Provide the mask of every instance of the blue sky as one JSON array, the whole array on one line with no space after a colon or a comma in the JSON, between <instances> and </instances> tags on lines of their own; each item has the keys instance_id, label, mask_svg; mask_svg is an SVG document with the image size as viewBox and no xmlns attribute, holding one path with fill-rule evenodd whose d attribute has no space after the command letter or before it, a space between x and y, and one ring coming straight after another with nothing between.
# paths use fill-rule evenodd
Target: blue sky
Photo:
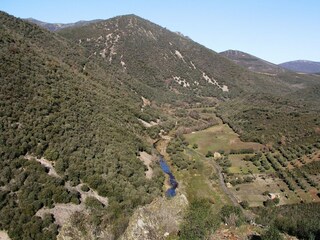
<instances>
[{"instance_id":1,"label":"blue sky","mask_svg":"<svg viewBox=\"0 0 320 240\"><path fill-rule=\"evenodd\" d=\"M74 22L79 20L106 19L119 15L132 13L147 19L173 31L179 31L211 49L218 52L230 49L240 50L246 52L275 63L279 63L292 60L302 59L320 61L320 0L314 0L221 0L161 0L157 1L146 0L28 0L0 0L0 10L21 18L32 17L42 21L63 23Z\"/></svg>"}]
</instances>

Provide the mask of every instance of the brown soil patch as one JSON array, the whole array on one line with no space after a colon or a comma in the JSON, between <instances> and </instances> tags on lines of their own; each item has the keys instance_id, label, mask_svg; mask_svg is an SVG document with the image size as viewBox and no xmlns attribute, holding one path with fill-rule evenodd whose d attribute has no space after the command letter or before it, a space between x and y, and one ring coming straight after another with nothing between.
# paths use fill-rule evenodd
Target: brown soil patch
<instances>
[{"instance_id":1,"label":"brown soil patch","mask_svg":"<svg viewBox=\"0 0 320 240\"><path fill-rule=\"evenodd\" d=\"M148 169L145 173L147 179L151 179L153 175L153 170L150 165L152 164L152 163L155 159L155 157L145 152L140 152L140 154L139 158L144 164Z\"/></svg>"},{"instance_id":2,"label":"brown soil patch","mask_svg":"<svg viewBox=\"0 0 320 240\"><path fill-rule=\"evenodd\" d=\"M60 226L64 225L70 218L71 216L77 212L81 212L85 211L85 207L84 204L77 205L75 204L70 203L66 204L55 204L55 207L51 209L45 207L39 210L36 214L36 216L43 217L44 215L49 213L54 215L55 220L56 224L57 224Z\"/></svg>"},{"instance_id":3,"label":"brown soil patch","mask_svg":"<svg viewBox=\"0 0 320 240\"><path fill-rule=\"evenodd\" d=\"M143 102L143 106L141 107L145 107L151 105L151 104L150 100L147 99L141 96Z\"/></svg>"},{"instance_id":4,"label":"brown soil patch","mask_svg":"<svg viewBox=\"0 0 320 240\"><path fill-rule=\"evenodd\" d=\"M138 118L138 120L144 127L149 128L153 126L155 126L159 124L159 122L157 122L151 121L150 123Z\"/></svg>"},{"instance_id":5,"label":"brown soil patch","mask_svg":"<svg viewBox=\"0 0 320 240\"><path fill-rule=\"evenodd\" d=\"M108 199L109 198L100 196L97 192L91 189L87 192L82 191L81 188L83 184L80 184L75 187L72 187L69 182L66 182L65 187L69 190L71 190L79 192L81 196L81 204L85 204L84 203L87 197L93 197L95 198L103 204L103 205L108 206Z\"/></svg>"},{"instance_id":6,"label":"brown soil patch","mask_svg":"<svg viewBox=\"0 0 320 240\"><path fill-rule=\"evenodd\" d=\"M61 176L57 174L56 170L54 169L53 164L52 162L42 157L41 159L40 157L40 159L33 156L29 154L26 154L25 157L25 159L30 160L34 160L38 162L46 168L49 169L48 175L59 178L61 178Z\"/></svg>"}]
</instances>

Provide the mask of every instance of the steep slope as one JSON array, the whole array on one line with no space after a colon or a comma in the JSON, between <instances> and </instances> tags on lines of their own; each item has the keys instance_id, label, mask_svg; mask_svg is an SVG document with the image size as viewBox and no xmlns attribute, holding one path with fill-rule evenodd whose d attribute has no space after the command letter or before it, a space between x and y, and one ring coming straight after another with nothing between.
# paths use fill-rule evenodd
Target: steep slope
<instances>
[{"instance_id":1,"label":"steep slope","mask_svg":"<svg viewBox=\"0 0 320 240\"><path fill-rule=\"evenodd\" d=\"M0 45L1 49L0 56L1 61L0 72L1 85L0 100L0 215L0 229L6 229L12 239L55 239L58 230L55 219L49 214L41 217L36 216L37 212L44 207L55 208L65 204L71 208L78 205L82 199L77 188L85 184L84 191L95 190L96 194L86 200L86 209L81 213L82 221L102 229L113 224L115 233L123 231L128 218L135 207L149 202L161 193L163 178L155 165L152 180L145 179L145 167L137 157L138 152L147 148L143 138L143 129L136 116L140 113L142 102L141 98L118 81L112 74L105 71L95 64L87 60L85 49L74 45L57 35L3 13L0 11ZM50 166L55 168L57 173L52 175ZM107 197L108 201L100 201L101 197ZM82 62L86 62L86 69L83 68Z\"/></svg>"},{"instance_id":2,"label":"steep slope","mask_svg":"<svg viewBox=\"0 0 320 240\"><path fill-rule=\"evenodd\" d=\"M133 15L127 15L77 28L69 28L61 30L59 34L88 49L90 53L90 58L94 58L101 62L106 69L113 67L126 73L136 80L132 87L137 86L136 91L151 99L160 98L159 93L163 94L163 99L167 101L179 95L188 99L192 97L216 97L220 99L238 96L240 93L261 91L276 94L283 94L296 88L290 82L275 77L252 73L243 69L215 52L204 47L183 36L169 31L148 21ZM128 84L134 81L130 80Z\"/></svg>"},{"instance_id":3,"label":"steep slope","mask_svg":"<svg viewBox=\"0 0 320 240\"><path fill-rule=\"evenodd\" d=\"M146 141L146 134L157 136L164 126L156 126L154 135L152 127L147 131L140 122L166 119L158 109L164 109L175 114L176 105L181 103L182 108L189 105L206 106L219 102L217 110L221 117L245 138L252 138L265 143L276 142L284 135L290 143L296 141L315 140L319 123L318 78L306 76L296 77L292 75L269 76L248 71L216 53L186 38L133 15L118 17L84 26L65 29L56 34L0 12L0 36L1 58L0 75L1 82L0 103L0 229L6 230L12 239L55 239L61 224L66 237L72 228L76 235L89 236L93 239L119 237L129 225L128 231L132 230L145 235L148 227L165 226L158 231L164 235L171 225L154 224L154 215L150 215L148 206L136 214L145 213L149 221L147 225L128 220L134 209L150 202L162 193L164 177L156 163L151 165L154 175L150 180L145 177L146 168L138 158L139 152L151 150ZM72 221L65 225L61 221L71 212L76 213ZM171 130L177 121L168 121L167 130ZM159 207L166 202L161 198ZM205 116L209 123L211 116ZM166 217L160 213L164 222ZM150 231L151 238L155 232Z\"/></svg>"},{"instance_id":4,"label":"steep slope","mask_svg":"<svg viewBox=\"0 0 320 240\"><path fill-rule=\"evenodd\" d=\"M259 58L249 54L236 50L226 50L228 51L220 52L220 55L225 57L231 60L235 63L246 68L251 71L255 72L271 74L277 74L286 72L287 71L283 68L278 66L278 65L271 63Z\"/></svg>"},{"instance_id":5,"label":"steep slope","mask_svg":"<svg viewBox=\"0 0 320 240\"><path fill-rule=\"evenodd\" d=\"M276 143L284 135L290 137L292 145L297 140L303 141L305 129L313 136L307 141L313 141L318 136L315 130L317 122L313 120L319 115L319 101L314 94L308 99L302 94L310 92L320 85L319 76L301 75L287 71L280 70L277 75L256 73L245 69L213 51L206 48L179 34L174 33L148 21L134 15L126 15L77 28L67 28L57 32L88 50L88 58L97 63L104 69L123 73L127 75L121 81L144 97L159 103L164 102L174 104L182 102L194 103L214 104L216 98L220 101L218 111L221 117L226 121L247 140L253 140L265 143ZM263 127L263 131L257 131L263 121L260 119L261 113L257 109L264 111L271 111L274 118L271 122L267 120L269 127ZM287 124L295 114L294 112L310 111L310 116L306 118L301 115L295 118L295 122L302 127L296 129ZM278 69L278 66L271 65L273 69Z\"/></svg>"},{"instance_id":6,"label":"steep slope","mask_svg":"<svg viewBox=\"0 0 320 240\"><path fill-rule=\"evenodd\" d=\"M61 29L69 27L84 26L89 24L92 23L100 21L102 21L97 19L98 20L84 21L80 21L73 23L68 23L64 24L60 23L49 23L40 21L36 19L30 18L26 18L28 19L23 19L31 23L37 24L37 25L50 31L57 31Z\"/></svg>"},{"instance_id":7,"label":"steep slope","mask_svg":"<svg viewBox=\"0 0 320 240\"><path fill-rule=\"evenodd\" d=\"M289 70L301 73L319 73L320 71L320 62L309 61L305 60L295 60L297 61L292 61L279 64L281 67Z\"/></svg>"}]
</instances>

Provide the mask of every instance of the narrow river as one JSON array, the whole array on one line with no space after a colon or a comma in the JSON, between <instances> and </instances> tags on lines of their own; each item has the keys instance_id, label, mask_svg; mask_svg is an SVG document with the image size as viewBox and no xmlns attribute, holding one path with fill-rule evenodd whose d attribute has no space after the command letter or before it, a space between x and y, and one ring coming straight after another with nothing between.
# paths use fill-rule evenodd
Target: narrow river
<instances>
[{"instance_id":1,"label":"narrow river","mask_svg":"<svg viewBox=\"0 0 320 240\"><path fill-rule=\"evenodd\" d=\"M176 191L175 191L178 186L178 182L176 180L174 176L171 172L169 167L164 158L161 154L160 156L160 161L159 159L160 166L164 173L168 174L169 178L169 183L170 181L171 188L169 188L166 192L166 196L169 197L174 197L176 195Z\"/></svg>"}]
</instances>

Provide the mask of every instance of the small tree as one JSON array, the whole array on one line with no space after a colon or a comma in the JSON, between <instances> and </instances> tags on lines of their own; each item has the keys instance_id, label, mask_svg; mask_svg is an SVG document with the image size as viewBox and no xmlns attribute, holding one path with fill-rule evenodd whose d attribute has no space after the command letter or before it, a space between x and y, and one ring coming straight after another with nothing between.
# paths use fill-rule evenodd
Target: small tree
<instances>
[{"instance_id":1,"label":"small tree","mask_svg":"<svg viewBox=\"0 0 320 240\"><path fill-rule=\"evenodd\" d=\"M272 226L265 232L265 233L261 235L261 239L264 240L283 240L283 238L280 234L279 230L276 227Z\"/></svg>"},{"instance_id":2,"label":"small tree","mask_svg":"<svg viewBox=\"0 0 320 240\"><path fill-rule=\"evenodd\" d=\"M240 204L244 209L248 209L249 208L249 204L248 201L244 200L245 201L240 202Z\"/></svg>"},{"instance_id":3,"label":"small tree","mask_svg":"<svg viewBox=\"0 0 320 240\"><path fill-rule=\"evenodd\" d=\"M81 186L81 190L85 192L87 192L91 189L85 184Z\"/></svg>"},{"instance_id":4,"label":"small tree","mask_svg":"<svg viewBox=\"0 0 320 240\"><path fill-rule=\"evenodd\" d=\"M206 155L207 158L212 157L213 157L213 153L210 151L208 151Z\"/></svg>"},{"instance_id":5,"label":"small tree","mask_svg":"<svg viewBox=\"0 0 320 240\"><path fill-rule=\"evenodd\" d=\"M240 207L230 206L227 205L223 206L220 212L220 215L223 222L231 226L239 226L243 223L244 219L244 216Z\"/></svg>"}]
</instances>

